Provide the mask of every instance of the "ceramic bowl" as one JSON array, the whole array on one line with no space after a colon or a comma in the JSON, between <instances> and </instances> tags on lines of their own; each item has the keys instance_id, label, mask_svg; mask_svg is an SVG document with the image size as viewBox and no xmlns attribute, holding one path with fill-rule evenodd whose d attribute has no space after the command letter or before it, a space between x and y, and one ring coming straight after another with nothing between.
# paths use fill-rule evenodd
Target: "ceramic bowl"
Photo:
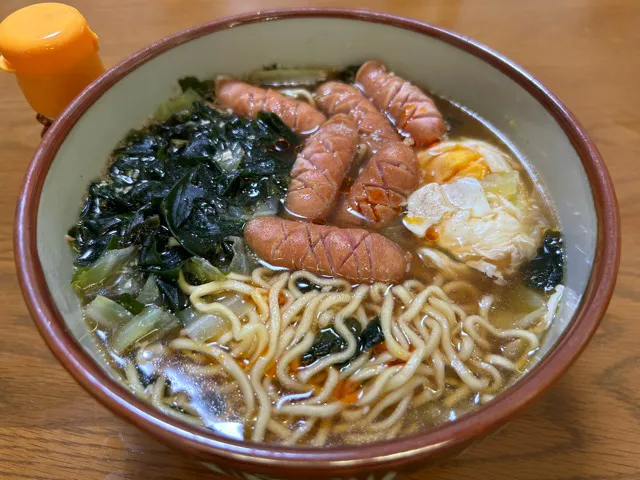
<instances>
[{"instance_id":1,"label":"ceramic bowl","mask_svg":"<svg viewBox=\"0 0 640 480\"><path fill-rule=\"evenodd\" d=\"M387 15L351 10L281 10L248 14L216 21L170 36L134 54L88 87L54 124L42 142L28 170L18 206L16 222L16 258L19 277L29 309L50 349L81 385L111 410L166 444L206 462L214 470L243 478L347 478L392 479L398 470L441 461L465 449L505 423L549 387L569 367L594 333L611 297L619 259L619 218L612 183L597 149L568 109L531 75L501 55L469 39L431 25ZM240 74L267 64L345 66L373 58L383 61L397 73L459 103L481 117L533 166L555 203L567 244L566 292L561 309L529 372L492 402L448 424L393 440L365 445L323 448L287 447L237 441L178 422L134 397L107 365L84 325L77 300L70 286L72 258L63 238L68 228L75 222L86 187L103 171L108 154L129 129L136 127L175 91L177 79L188 74L208 79L218 74Z\"/></svg>"}]
</instances>

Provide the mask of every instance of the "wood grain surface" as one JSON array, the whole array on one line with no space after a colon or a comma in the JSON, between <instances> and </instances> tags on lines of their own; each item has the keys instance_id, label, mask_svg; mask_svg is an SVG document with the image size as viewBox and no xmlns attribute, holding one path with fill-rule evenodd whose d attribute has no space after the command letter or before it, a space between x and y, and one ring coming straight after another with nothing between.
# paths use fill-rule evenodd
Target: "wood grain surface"
<instances>
[{"instance_id":1,"label":"wood grain surface","mask_svg":"<svg viewBox=\"0 0 640 480\"><path fill-rule=\"evenodd\" d=\"M560 382L527 412L504 429L445 466L422 471L402 478L442 480L508 479L515 480L640 480L640 222L640 1L636 0L321 0L311 1L299 0L70 0L87 18L93 30L100 36L103 59L108 66L156 39L205 20L258 9L304 5L366 8L416 18L468 35L496 49L532 72L567 104L587 128L604 156L616 187L623 223L623 256L617 288L606 317L588 349ZM0 363L0 479L170 479L215 478L209 471L150 439L102 407L73 381L49 352L26 311L16 279L12 250L13 214L22 176L39 140L40 129L12 77L0 74ZM1 0L0 18L32 2L21 0Z\"/></svg>"}]
</instances>

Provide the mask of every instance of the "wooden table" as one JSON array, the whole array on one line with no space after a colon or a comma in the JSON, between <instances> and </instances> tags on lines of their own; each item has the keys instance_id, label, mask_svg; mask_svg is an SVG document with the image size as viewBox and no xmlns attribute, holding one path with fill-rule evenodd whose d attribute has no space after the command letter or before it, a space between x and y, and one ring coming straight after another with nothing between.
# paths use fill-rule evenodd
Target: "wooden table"
<instances>
[{"instance_id":1,"label":"wooden table","mask_svg":"<svg viewBox=\"0 0 640 480\"><path fill-rule=\"evenodd\" d=\"M502 52L533 73L564 100L584 124L600 148L616 185L623 221L623 257L617 289L607 315L589 348L561 381L518 420L446 466L414 474L406 479L613 480L640 479L640 275L640 202L636 202L640 193L640 0L539 0L534 2L506 0L318 0L308 5L367 8L416 18L466 34ZM79 387L48 351L26 312L16 278L12 252L13 214L22 176L39 140L40 129L11 76L0 74L0 303L2 310L0 325L0 479L183 479L209 476L210 472L152 440L105 409ZM145 45L168 34L206 20L252 10L305 4L299 0L108 0L79 0L70 2L82 11L101 40L103 58L109 66ZM2 0L0 18L32 2L25 0Z\"/></svg>"}]
</instances>

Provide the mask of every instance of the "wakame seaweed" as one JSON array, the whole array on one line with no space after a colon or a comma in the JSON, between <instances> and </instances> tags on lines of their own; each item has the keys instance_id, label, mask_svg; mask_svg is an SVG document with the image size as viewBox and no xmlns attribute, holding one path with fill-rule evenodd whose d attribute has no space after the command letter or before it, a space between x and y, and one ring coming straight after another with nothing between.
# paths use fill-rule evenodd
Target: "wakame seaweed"
<instances>
[{"instance_id":1,"label":"wakame seaweed","mask_svg":"<svg viewBox=\"0 0 640 480\"><path fill-rule=\"evenodd\" d=\"M356 65L352 65L348 66L341 70L337 72L337 80L347 83L355 83L355 78L358 71L362 65L358 64Z\"/></svg>"},{"instance_id":2,"label":"wakame seaweed","mask_svg":"<svg viewBox=\"0 0 640 480\"><path fill-rule=\"evenodd\" d=\"M310 349L302 356L301 360L302 364L309 364L328 355L341 352L347 348L347 343L333 327L328 327L321 330L316 337ZM354 317L348 317L344 322L345 325L354 335L358 339L362 331L359 321Z\"/></svg>"},{"instance_id":3,"label":"wakame seaweed","mask_svg":"<svg viewBox=\"0 0 640 480\"><path fill-rule=\"evenodd\" d=\"M359 347L359 352L362 353L367 351L384 341L384 336L380 322L380 318L376 316L368 323L360 336Z\"/></svg>"},{"instance_id":4,"label":"wakame seaweed","mask_svg":"<svg viewBox=\"0 0 640 480\"><path fill-rule=\"evenodd\" d=\"M203 81L193 76L188 76L179 80L178 82L183 93L190 89L197 93L205 99L209 100L213 100L213 93L215 89L215 80L205 80Z\"/></svg>"},{"instance_id":5,"label":"wakame seaweed","mask_svg":"<svg viewBox=\"0 0 640 480\"><path fill-rule=\"evenodd\" d=\"M201 95L203 102L195 101L191 109L174 114L164 121L153 123L144 128L132 131L111 154L107 176L90 185L78 222L69 232L76 254L75 265L87 269L92 268L107 251L136 245L137 258L133 262L139 277L130 282L132 291L117 292L135 295L149 274L154 274L161 294L162 304L174 310L185 307L186 300L177 287L178 275L185 261L194 257L201 257L220 270L226 271L234 254L234 238L241 237L244 225L264 202L271 197L283 197L288 187L290 170L295 159L295 149L301 141L276 115L262 112L253 120L222 112L204 103L205 93L211 91L210 84L188 76L179 82L183 90L191 89Z\"/></svg>"},{"instance_id":6,"label":"wakame seaweed","mask_svg":"<svg viewBox=\"0 0 640 480\"><path fill-rule=\"evenodd\" d=\"M525 284L531 288L543 291L549 293L558 285L562 282L564 271L564 242L561 232L549 230L545 233L542 246L538 250L536 256L527 264L523 267L523 272Z\"/></svg>"},{"instance_id":7,"label":"wakame seaweed","mask_svg":"<svg viewBox=\"0 0 640 480\"><path fill-rule=\"evenodd\" d=\"M308 365L328 355L344 351L347 347L347 342L331 327L327 327L319 332L314 341L311 347L302 357L301 361L303 365ZM355 335L357 342L356 352L352 358L354 358L384 341L384 336L379 317L375 316L367 325L363 331L360 324L356 317L348 317L345 321L345 326ZM342 365L346 365L347 361Z\"/></svg>"}]
</instances>

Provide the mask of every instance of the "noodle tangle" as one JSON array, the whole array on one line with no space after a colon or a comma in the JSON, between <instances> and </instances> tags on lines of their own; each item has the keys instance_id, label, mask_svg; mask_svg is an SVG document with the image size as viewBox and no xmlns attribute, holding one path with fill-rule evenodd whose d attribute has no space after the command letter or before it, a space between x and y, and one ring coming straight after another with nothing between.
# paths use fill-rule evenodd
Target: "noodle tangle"
<instances>
[{"instance_id":1,"label":"noodle tangle","mask_svg":"<svg viewBox=\"0 0 640 480\"><path fill-rule=\"evenodd\" d=\"M538 348L541 336L549 325L549 308L541 307L514 324L523 327L502 329L492 323L490 313L493 300L467 281L437 276L430 286L414 279L395 286L380 284L353 286L345 280L322 278L304 271L279 272L257 267L250 276L231 275L225 280L191 286L182 276L179 284L198 313L220 315L227 323L229 329L213 342L197 343L183 332L165 346L158 343L140 346L136 361L151 355L147 350L169 349L186 358L193 370L222 392L236 392L244 423L250 426L250 437L255 441L274 441L292 445L302 441L320 446L339 436L343 442L359 442L390 438L411 428L411 415L440 401L449 408L466 403L470 405L488 401L519 372L531 354ZM126 380L136 394L146 398L166 413L195 425L206 425L207 421L191 403L188 393L173 390L166 377L161 375L151 384L143 387L135 363L130 361L125 368ZM364 329L372 315L378 315L384 340L367 351L359 351L359 340L346 323L346 318L355 318ZM312 347L319 332L330 326L343 340L344 347L305 365L303 358ZM230 294L240 295L249 307L239 315L218 299ZM463 308L452 299L458 294L474 301Z\"/></svg>"}]
</instances>

